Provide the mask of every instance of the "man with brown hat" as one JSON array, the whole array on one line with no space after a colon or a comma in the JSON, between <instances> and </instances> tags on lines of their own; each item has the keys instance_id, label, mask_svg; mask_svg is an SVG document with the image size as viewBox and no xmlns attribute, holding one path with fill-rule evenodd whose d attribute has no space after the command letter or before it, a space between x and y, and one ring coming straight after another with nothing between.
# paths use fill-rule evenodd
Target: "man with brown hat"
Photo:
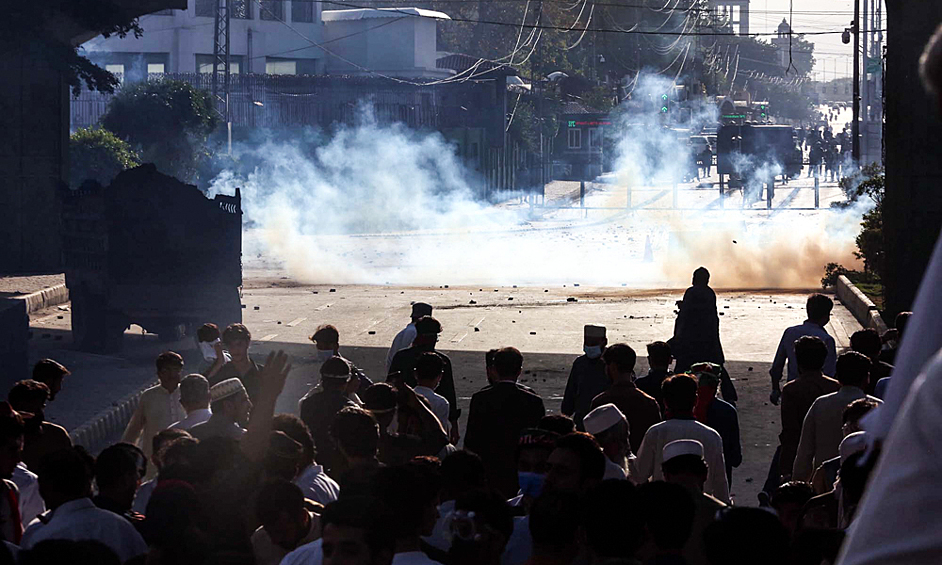
<instances>
[{"instance_id":1,"label":"man with brown hat","mask_svg":"<svg viewBox=\"0 0 942 565\"><path fill-rule=\"evenodd\" d=\"M584 325L584 354L578 357L573 363L561 407L561 413L572 417L578 430L584 431L582 420L590 410L592 401L595 397L609 389L611 382L605 371L605 364L601 357L607 345L606 330L605 326L594 324Z\"/></svg>"},{"instance_id":2,"label":"man with brown hat","mask_svg":"<svg viewBox=\"0 0 942 565\"><path fill-rule=\"evenodd\" d=\"M395 336L386 358L386 366L387 372L389 372L393 359L398 351L410 347L417 334L415 325L418 320L425 316L431 316L433 311L433 307L427 303L421 302L412 303L411 322Z\"/></svg>"},{"instance_id":3,"label":"man with brown hat","mask_svg":"<svg viewBox=\"0 0 942 565\"><path fill-rule=\"evenodd\" d=\"M211 407L212 415L208 421L195 426L189 430L191 435L201 441L211 437L219 436L239 440L247 432L244 428L247 424L252 408L252 403L241 380L237 378L231 378L214 385L210 390L212 401Z\"/></svg>"}]
</instances>

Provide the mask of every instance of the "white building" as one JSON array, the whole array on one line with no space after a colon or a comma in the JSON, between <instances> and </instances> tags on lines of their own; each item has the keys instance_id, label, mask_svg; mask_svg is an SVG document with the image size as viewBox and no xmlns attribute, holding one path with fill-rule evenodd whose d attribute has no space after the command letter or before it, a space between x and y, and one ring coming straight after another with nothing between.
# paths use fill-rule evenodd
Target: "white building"
<instances>
[{"instance_id":1,"label":"white building","mask_svg":"<svg viewBox=\"0 0 942 565\"><path fill-rule=\"evenodd\" d=\"M716 18L727 19L735 35L749 35L749 8L750 0L710 0L710 8Z\"/></svg>"},{"instance_id":2,"label":"white building","mask_svg":"<svg viewBox=\"0 0 942 565\"><path fill-rule=\"evenodd\" d=\"M231 73L301 74L319 74L324 72L324 52L313 44L322 42L321 2L310 0L231 0L230 53ZM142 17L140 22L145 34L140 38L98 37L83 45L91 59L111 72L140 76L146 73L179 73L210 72L212 63L215 0L190 0L187 10L170 10Z\"/></svg>"}]
</instances>

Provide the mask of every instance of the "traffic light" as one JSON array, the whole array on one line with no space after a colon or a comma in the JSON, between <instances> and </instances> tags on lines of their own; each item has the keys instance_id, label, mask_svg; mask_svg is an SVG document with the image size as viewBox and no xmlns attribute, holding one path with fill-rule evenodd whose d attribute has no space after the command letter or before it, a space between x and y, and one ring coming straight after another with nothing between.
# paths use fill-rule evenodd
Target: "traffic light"
<instances>
[{"instance_id":1,"label":"traffic light","mask_svg":"<svg viewBox=\"0 0 942 565\"><path fill-rule=\"evenodd\" d=\"M766 106L764 105L760 105L760 118L764 120L765 119L767 118Z\"/></svg>"},{"instance_id":2,"label":"traffic light","mask_svg":"<svg viewBox=\"0 0 942 565\"><path fill-rule=\"evenodd\" d=\"M665 114L668 113L669 109L669 98L668 94L662 94L661 97L661 102L662 104L660 112Z\"/></svg>"}]
</instances>

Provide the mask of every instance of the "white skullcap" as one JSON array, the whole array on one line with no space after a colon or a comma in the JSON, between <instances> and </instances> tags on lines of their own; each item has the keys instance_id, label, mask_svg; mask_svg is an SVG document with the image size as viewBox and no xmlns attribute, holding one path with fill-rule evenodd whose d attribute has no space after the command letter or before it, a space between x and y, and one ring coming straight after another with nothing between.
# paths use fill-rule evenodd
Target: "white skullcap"
<instances>
[{"instance_id":1,"label":"white skullcap","mask_svg":"<svg viewBox=\"0 0 942 565\"><path fill-rule=\"evenodd\" d=\"M847 435L841 442L839 448L840 461L842 463L852 455L856 453L864 451L867 447L866 433L863 431L859 431Z\"/></svg>"},{"instance_id":2,"label":"white skullcap","mask_svg":"<svg viewBox=\"0 0 942 565\"><path fill-rule=\"evenodd\" d=\"M584 326L584 338L606 338L606 327L602 325L598 324L588 324Z\"/></svg>"},{"instance_id":3,"label":"white skullcap","mask_svg":"<svg viewBox=\"0 0 942 565\"><path fill-rule=\"evenodd\" d=\"M244 386L240 379L236 378L231 378L226 380L222 381L211 387L210 391L211 399L213 402L224 399L239 393L240 392L245 392Z\"/></svg>"},{"instance_id":4,"label":"white skullcap","mask_svg":"<svg viewBox=\"0 0 942 565\"><path fill-rule=\"evenodd\" d=\"M608 429L622 421L626 421L625 416L614 404L608 403L595 408L586 415L583 420L583 424L586 431L592 435L596 435Z\"/></svg>"},{"instance_id":5,"label":"white skullcap","mask_svg":"<svg viewBox=\"0 0 942 565\"><path fill-rule=\"evenodd\" d=\"M695 455L702 458L704 455L704 449L702 443L696 440L688 439L680 439L667 443L664 447L662 453L662 463L679 456L686 455Z\"/></svg>"}]
</instances>

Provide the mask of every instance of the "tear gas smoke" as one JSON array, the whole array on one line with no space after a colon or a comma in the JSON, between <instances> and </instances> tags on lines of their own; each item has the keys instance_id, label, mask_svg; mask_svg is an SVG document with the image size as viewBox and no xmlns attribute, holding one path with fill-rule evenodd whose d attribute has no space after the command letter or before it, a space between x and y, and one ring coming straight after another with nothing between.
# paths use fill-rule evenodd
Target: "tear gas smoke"
<instances>
[{"instance_id":1,"label":"tear gas smoke","mask_svg":"<svg viewBox=\"0 0 942 565\"><path fill-rule=\"evenodd\" d=\"M246 257L261 257L260 266L286 270L294 279L310 283L421 284L543 284L578 282L586 284L656 288L685 286L693 269L703 264L711 270L713 286L731 288L810 288L818 286L826 263L857 264L851 255L864 204L843 211L719 210L715 191L685 191L682 195L696 210L653 209L656 198L642 210L625 210L627 187L635 189L634 205L644 204L650 195L669 194L671 182L682 177L692 161L686 135L661 127L654 111L625 111L618 119L616 172L587 197L587 206L613 206L613 210L592 211L586 220L578 210L544 210L537 216L527 206L514 201L493 204L480 199L480 179L461 164L448 141L439 134L418 133L400 125L378 125L365 109L360 123L340 130L310 149L311 131L300 141L267 140L234 146L234 160L255 165L246 175L227 170L212 181L210 192L230 193L241 186L246 223L244 246ZM641 78L633 95L636 100L662 92L670 85L655 77ZM693 123L715 121L707 112L692 117ZM766 174L780 173L780 165L766 164ZM725 206L739 208L739 198L729 198Z\"/></svg>"}]
</instances>

